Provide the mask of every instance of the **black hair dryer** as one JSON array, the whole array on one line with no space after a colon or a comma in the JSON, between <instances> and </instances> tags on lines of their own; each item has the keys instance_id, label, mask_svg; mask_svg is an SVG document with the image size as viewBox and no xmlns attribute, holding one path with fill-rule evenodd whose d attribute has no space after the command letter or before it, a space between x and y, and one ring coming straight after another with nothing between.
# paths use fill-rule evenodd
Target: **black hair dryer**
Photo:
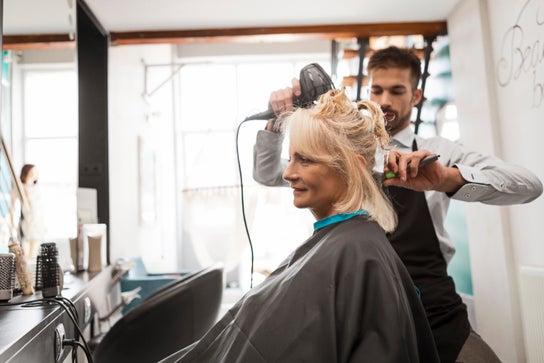
<instances>
[{"instance_id":1,"label":"black hair dryer","mask_svg":"<svg viewBox=\"0 0 544 363\"><path fill-rule=\"evenodd\" d=\"M320 65L316 63L311 63L301 69L299 79L301 87L301 95L293 98L293 104L298 107L307 107L313 104L317 100L319 96L334 88L334 85L330 77ZM265 111L249 116L244 120L268 120L276 117L271 107Z\"/></svg>"}]
</instances>

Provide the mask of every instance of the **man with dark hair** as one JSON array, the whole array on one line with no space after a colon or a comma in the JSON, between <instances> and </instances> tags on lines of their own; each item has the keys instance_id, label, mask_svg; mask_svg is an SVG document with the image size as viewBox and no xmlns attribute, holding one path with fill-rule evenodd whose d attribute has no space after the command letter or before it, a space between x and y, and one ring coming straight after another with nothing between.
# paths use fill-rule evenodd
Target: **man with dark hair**
<instances>
[{"instance_id":1,"label":"man with dark hair","mask_svg":"<svg viewBox=\"0 0 544 363\"><path fill-rule=\"evenodd\" d=\"M483 155L475 151L467 150L460 145L441 137L425 138L415 135L411 127L412 108L419 103L422 97L422 90L418 88L421 71L420 59L409 49L389 47L373 53L368 63L370 100L379 104L387 122L386 127L391 139L387 168L397 176L386 180L383 184L399 217L398 228L388 237L421 293L421 301L425 309L442 362L499 362L498 358L488 345L471 329L465 305L455 289L454 281L447 273L447 264L453 256L455 249L444 226L450 199L498 205L507 205L531 202L542 194L542 182L526 168L504 162L496 157ZM283 138L272 120L267 123L266 129L259 131L254 149L254 179L265 185L286 185L281 176L285 163L281 158L281 147ZM294 78L291 87L271 93L270 104L276 115L293 108L293 95L300 95L300 83ZM419 162L432 153L440 155L439 160L419 169Z\"/></svg>"}]
</instances>

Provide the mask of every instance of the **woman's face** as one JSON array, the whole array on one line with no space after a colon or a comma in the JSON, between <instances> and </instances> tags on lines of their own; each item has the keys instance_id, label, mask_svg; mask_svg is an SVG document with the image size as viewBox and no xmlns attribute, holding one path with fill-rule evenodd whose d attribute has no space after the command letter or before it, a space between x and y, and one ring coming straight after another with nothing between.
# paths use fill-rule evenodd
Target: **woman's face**
<instances>
[{"instance_id":1,"label":"woman's face","mask_svg":"<svg viewBox=\"0 0 544 363\"><path fill-rule=\"evenodd\" d=\"M34 167L30 169L27 175L25 184L31 186L29 185L33 185L37 182L38 176L37 169Z\"/></svg>"},{"instance_id":2,"label":"woman's face","mask_svg":"<svg viewBox=\"0 0 544 363\"><path fill-rule=\"evenodd\" d=\"M346 188L346 182L340 173L335 169L325 163L321 162L315 161L290 148L289 154L290 160L288 165L283 174L283 178L289 182L290 186L293 190L294 204L297 208L309 208L317 220L333 215L337 213L334 209L334 205L344 193Z\"/></svg>"}]
</instances>

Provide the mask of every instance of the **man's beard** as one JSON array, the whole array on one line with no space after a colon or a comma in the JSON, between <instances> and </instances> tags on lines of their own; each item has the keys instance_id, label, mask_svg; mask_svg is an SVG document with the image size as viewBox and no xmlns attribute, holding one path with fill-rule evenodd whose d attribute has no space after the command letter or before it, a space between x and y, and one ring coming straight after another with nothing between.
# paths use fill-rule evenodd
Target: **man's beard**
<instances>
[{"instance_id":1,"label":"man's beard","mask_svg":"<svg viewBox=\"0 0 544 363\"><path fill-rule=\"evenodd\" d=\"M393 114L394 116L389 121L386 117L385 127L386 131L391 135L405 128L407 121L410 121L411 113L406 114L401 117L398 117L398 113L391 109L382 109L384 115Z\"/></svg>"}]
</instances>

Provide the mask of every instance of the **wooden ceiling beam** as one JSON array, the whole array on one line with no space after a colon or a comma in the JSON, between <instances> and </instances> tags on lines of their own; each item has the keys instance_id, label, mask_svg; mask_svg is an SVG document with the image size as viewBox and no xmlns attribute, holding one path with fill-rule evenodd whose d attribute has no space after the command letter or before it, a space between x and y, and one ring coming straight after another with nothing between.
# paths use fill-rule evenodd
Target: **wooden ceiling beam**
<instances>
[{"instance_id":1,"label":"wooden ceiling beam","mask_svg":"<svg viewBox=\"0 0 544 363\"><path fill-rule=\"evenodd\" d=\"M404 35L417 35L430 36L447 34L447 24L444 20L435 22L380 23L368 24L348 24L266 27L197 29L189 30L136 31L126 32L110 32L110 41L113 46L121 45L152 44L166 43L172 44L218 42L263 42L326 39L348 39L353 38ZM3 35L3 48L15 50L34 49L69 48L75 47L75 40L70 38L69 34L32 34L28 35Z\"/></svg>"},{"instance_id":2,"label":"wooden ceiling beam","mask_svg":"<svg viewBox=\"0 0 544 363\"><path fill-rule=\"evenodd\" d=\"M26 35L4 35L2 38L2 45L3 49L12 50L43 49L56 49L75 48L75 40L70 38L69 34L30 34Z\"/></svg>"},{"instance_id":3,"label":"wooden ceiling beam","mask_svg":"<svg viewBox=\"0 0 544 363\"><path fill-rule=\"evenodd\" d=\"M272 41L286 41L312 39L333 39L401 35L412 35L416 34L426 36L447 34L447 23L444 21L434 22L382 23L368 24L309 25L305 26L260 27L246 28L230 28L160 31L110 32L110 40L112 45L122 45L168 43L223 42L249 42Z\"/></svg>"}]
</instances>

